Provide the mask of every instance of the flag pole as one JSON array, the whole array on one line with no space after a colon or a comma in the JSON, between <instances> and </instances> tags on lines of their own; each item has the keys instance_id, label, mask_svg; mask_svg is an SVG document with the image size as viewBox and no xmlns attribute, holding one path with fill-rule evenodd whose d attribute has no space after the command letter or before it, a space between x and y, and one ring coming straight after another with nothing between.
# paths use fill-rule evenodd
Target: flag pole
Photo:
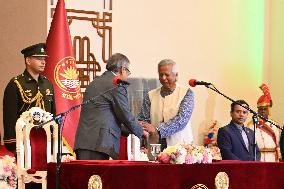
<instances>
[{"instance_id":1,"label":"flag pole","mask_svg":"<svg viewBox=\"0 0 284 189\"><path fill-rule=\"evenodd\" d=\"M74 105L83 103L80 88L80 83L76 66L76 61L73 55L73 51L69 26L67 19L67 14L64 0L58 0L57 3L48 35L46 43L47 47L46 50L48 55L45 70L43 74L53 83L54 93L55 98L56 110L57 114L54 119L58 125L58 147L56 169L56 189L60 189L60 173L61 165L62 147L63 141L67 146L73 156L74 154L72 150L74 145L75 135L79 120L80 114L80 106L78 106L77 111L73 111ZM63 129L65 123L67 127ZM67 117L70 112L71 115ZM63 112L67 110L69 112Z\"/></svg>"}]
</instances>

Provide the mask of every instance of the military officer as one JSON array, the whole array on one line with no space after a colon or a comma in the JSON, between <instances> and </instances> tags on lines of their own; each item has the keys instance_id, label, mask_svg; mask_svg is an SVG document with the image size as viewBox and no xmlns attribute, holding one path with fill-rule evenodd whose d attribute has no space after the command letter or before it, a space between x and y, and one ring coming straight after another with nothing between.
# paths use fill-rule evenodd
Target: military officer
<instances>
[{"instance_id":1,"label":"military officer","mask_svg":"<svg viewBox=\"0 0 284 189\"><path fill-rule=\"evenodd\" d=\"M281 155L279 145L280 134L279 129L274 126L274 125L259 118L257 123L256 124L256 141L261 153L261 161L266 162L277 162L281 159ZM263 94L258 100L257 103L258 114L267 119L270 119L271 114L272 100L270 92L268 85L264 84L262 84L259 88L262 90ZM252 121L250 121L248 125L252 130L254 126Z\"/></svg>"},{"instance_id":2,"label":"military officer","mask_svg":"<svg viewBox=\"0 0 284 189\"><path fill-rule=\"evenodd\" d=\"M6 87L4 92L3 107L4 136L4 143L7 149L15 154L16 146L16 135L15 130L16 122L22 113L28 110L33 107L39 107L55 115L55 104L53 88L52 84L45 76L41 75L45 68L45 60L47 56L46 51L45 52L46 47L45 43L40 43L28 47L22 50L21 52L24 56L26 68L24 72L20 75L16 77L12 78Z\"/></svg>"}]
</instances>

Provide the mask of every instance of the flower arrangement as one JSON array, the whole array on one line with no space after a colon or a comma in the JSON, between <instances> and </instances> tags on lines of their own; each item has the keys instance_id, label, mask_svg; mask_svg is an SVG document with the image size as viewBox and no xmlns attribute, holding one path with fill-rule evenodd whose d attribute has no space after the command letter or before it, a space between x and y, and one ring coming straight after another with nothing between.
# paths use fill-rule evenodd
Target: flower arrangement
<instances>
[{"instance_id":1,"label":"flower arrangement","mask_svg":"<svg viewBox=\"0 0 284 189\"><path fill-rule=\"evenodd\" d=\"M3 189L15 189L17 186L17 180L16 169L15 158L11 156L7 155L0 157L0 188Z\"/></svg>"},{"instance_id":2,"label":"flower arrangement","mask_svg":"<svg viewBox=\"0 0 284 189\"><path fill-rule=\"evenodd\" d=\"M210 151L212 155L213 160L218 160L216 161L222 160L220 149L216 146L211 146L213 147L209 147Z\"/></svg>"},{"instance_id":3,"label":"flower arrangement","mask_svg":"<svg viewBox=\"0 0 284 189\"><path fill-rule=\"evenodd\" d=\"M207 134L205 135L204 142L204 146L207 147L217 146L217 132L219 127L216 120L213 120L209 125L209 129Z\"/></svg>"},{"instance_id":4,"label":"flower arrangement","mask_svg":"<svg viewBox=\"0 0 284 189\"><path fill-rule=\"evenodd\" d=\"M38 124L46 122L52 119L53 117L53 115L51 113L47 112L42 109L38 107L33 107L27 111L23 112L18 120L19 121L24 123L21 125L25 125L31 123Z\"/></svg>"},{"instance_id":5,"label":"flower arrangement","mask_svg":"<svg viewBox=\"0 0 284 189\"><path fill-rule=\"evenodd\" d=\"M160 153L158 157L158 161L162 163L181 164L185 164L206 163L212 163L213 159L213 157L216 158L220 159L220 153L218 156L218 148L214 146L214 149L203 147L205 146L199 146L187 144L178 144L176 145L167 147L164 151Z\"/></svg>"}]
</instances>

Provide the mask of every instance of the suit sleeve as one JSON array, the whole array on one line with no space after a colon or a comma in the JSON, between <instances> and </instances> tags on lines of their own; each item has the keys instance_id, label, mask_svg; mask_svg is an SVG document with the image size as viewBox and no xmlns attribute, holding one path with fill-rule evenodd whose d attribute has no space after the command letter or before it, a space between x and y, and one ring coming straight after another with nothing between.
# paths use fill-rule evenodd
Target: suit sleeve
<instances>
[{"instance_id":1,"label":"suit sleeve","mask_svg":"<svg viewBox=\"0 0 284 189\"><path fill-rule=\"evenodd\" d=\"M117 88L113 90L113 107L116 117L119 121L121 123L132 133L138 137L141 138L143 134L143 130L142 128L135 117L131 112L129 107L126 88L122 86L123 87L117 87Z\"/></svg>"},{"instance_id":2,"label":"suit sleeve","mask_svg":"<svg viewBox=\"0 0 284 189\"><path fill-rule=\"evenodd\" d=\"M16 149L16 130L15 132L16 123L18 116L18 109L17 111L18 103L18 99L20 98L18 93L18 89L14 82L11 80L8 84L6 88L5 87L3 102L3 113L4 133L4 143L6 148L11 151L15 151Z\"/></svg>"},{"instance_id":3,"label":"suit sleeve","mask_svg":"<svg viewBox=\"0 0 284 189\"><path fill-rule=\"evenodd\" d=\"M222 159L227 160L240 160L239 158L232 153L232 145L230 137L226 130L223 128L219 128L217 138L217 143L220 150L221 151Z\"/></svg>"}]
</instances>

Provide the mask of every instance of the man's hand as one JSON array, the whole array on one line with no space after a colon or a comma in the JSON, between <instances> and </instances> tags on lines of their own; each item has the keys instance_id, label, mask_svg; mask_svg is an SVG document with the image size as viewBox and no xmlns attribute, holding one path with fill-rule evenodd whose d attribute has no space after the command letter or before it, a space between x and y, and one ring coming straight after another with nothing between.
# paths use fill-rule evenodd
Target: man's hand
<instances>
[{"instance_id":1,"label":"man's hand","mask_svg":"<svg viewBox=\"0 0 284 189\"><path fill-rule=\"evenodd\" d=\"M141 121L140 123L145 131L146 131L151 135L158 134L158 132L156 128L156 127L153 126L153 125L146 122Z\"/></svg>"},{"instance_id":2,"label":"man's hand","mask_svg":"<svg viewBox=\"0 0 284 189\"><path fill-rule=\"evenodd\" d=\"M143 128L143 136L144 138L148 138L149 137L149 133L145 130Z\"/></svg>"},{"instance_id":3,"label":"man's hand","mask_svg":"<svg viewBox=\"0 0 284 189\"><path fill-rule=\"evenodd\" d=\"M148 139L150 134L149 133L147 130L145 130L142 124L145 122L142 121L138 121L138 122L143 130L142 138L143 137L147 139Z\"/></svg>"}]
</instances>

